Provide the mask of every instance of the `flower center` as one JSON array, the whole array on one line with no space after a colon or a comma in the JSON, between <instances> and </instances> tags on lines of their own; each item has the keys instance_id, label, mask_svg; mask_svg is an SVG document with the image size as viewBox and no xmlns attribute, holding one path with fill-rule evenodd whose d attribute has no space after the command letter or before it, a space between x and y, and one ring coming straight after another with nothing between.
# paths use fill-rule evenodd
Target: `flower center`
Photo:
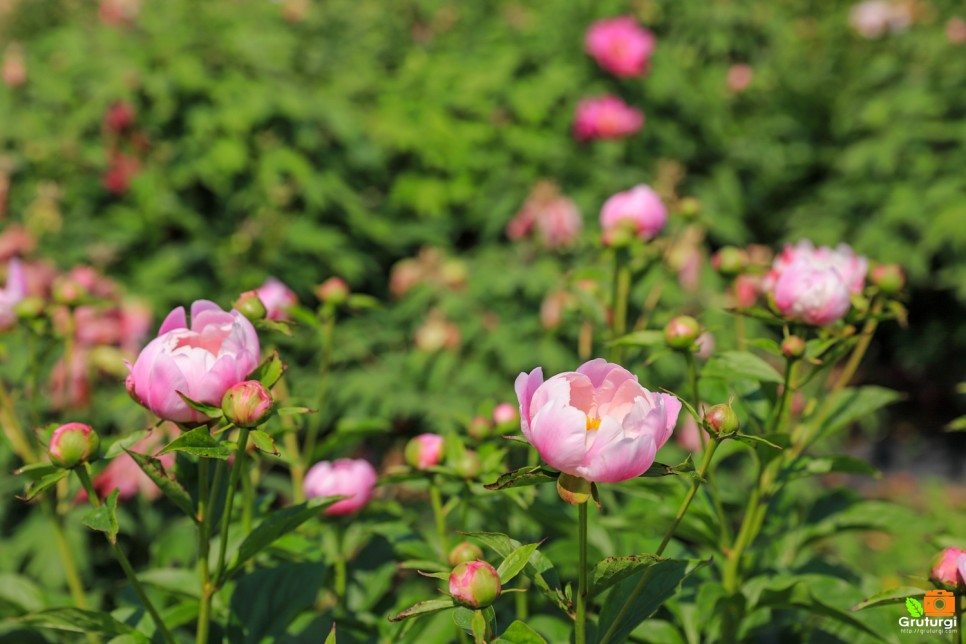
<instances>
[{"instance_id":1,"label":"flower center","mask_svg":"<svg viewBox=\"0 0 966 644\"><path fill-rule=\"evenodd\" d=\"M588 416L586 420L586 431L594 430L598 430L600 426L601 422L601 418L592 418Z\"/></svg>"}]
</instances>

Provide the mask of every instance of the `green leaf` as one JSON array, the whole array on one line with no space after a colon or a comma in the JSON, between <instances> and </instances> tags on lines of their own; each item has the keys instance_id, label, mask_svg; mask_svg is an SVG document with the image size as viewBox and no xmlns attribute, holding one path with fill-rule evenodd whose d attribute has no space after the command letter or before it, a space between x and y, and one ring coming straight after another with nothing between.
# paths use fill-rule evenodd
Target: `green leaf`
<instances>
[{"instance_id":1,"label":"green leaf","mask_svg":"<svg viewBox=\"0 0 966 644\"><path fill-rule=\"evenodd\" d=\"M906 599L905 605L911 617L916 618L922 616L924 612L922 604L915 598L910 597Z\"/></svg>"},{"instance_id":2,"label":"green leaf","mask_svg":"<svg viewBox=\"0 0 966 644\"><path fill-rule=\"evenodd\" d=\"M337 644L336 635L336 625L337 624L333 623L331 630L329 634L326 638L323 644Z\"/></svg>"},{"instance_id":3,"label":"green leaf","mask_svg":"<svg viewBox=\"0 0 966 644\"><path fill-rule=\"evenodd\" d=\"M910 596L921 596L925 594L926 590L914 587L906 586L886 590L871 596L851 608L850 611L860 611L871 607L901 603L905 602L907 607L909 607L909 600L913 601L920 611L921 615L921 604Z\"/></svg>"},{"instance_id":4,"label":"green leaf","mask_svg":"<svg viewBox=\"0 0 966 644\"><path fill-rule=\"evenodd\" d=\"M609 345L614 346L645 347L655 347L653 346L665 347L665 341L663 331L651 330L645 330L632 333L613 340Z\"/></svg>"},{"instance_id":5,"label":"green leaf","mask_svg":"<svg viewBox=\"0 0 966 644\"><path fill-rule=\"evenodd\" d=\"M753 447L759 445L764 445L777 450L782 450L783 448L779 445L759 436L740 433L736 433L730 437L738 441Z\"/></svg>"},{"instance_id":6,"label":"green leaf","mask_svg":"<svg viewBox=\"0 0 966 644\"><path fill-rule=\"evenodd\" d=\"M238 578L231 596L230 604L231 612L236 619L231 619L227 641L238 642L272 642L283 639L287 627L298 614L313 607L320 589L324 586L327 567L323 562L300 561L283 563L271 568L259 568Z\"/></svg>"},{"instance_id":7,"label":"green leaf","mask_svg":"<svg viewBox=\"0 0 966 644\"><path fill-rule=\"evenodd\" d=\"M471 622L471 629L474 639L474 644L485 644L485 638L487 627L487 621L481 610L474 610Z\"/></svg>"},{"instance_id":8,"label":"green leaf","mask_svg":"<svg viewBox=\"0 0 966 644\"><path fill-rule=\"evenodd\" d=\"M38 628L46 628L54 630L86 634L91 633L99 633L107 635L121 635L134 632L133 628L116 620L108 613L86 610L70 607L63 607L50 609L22 616L12 621Z\"/></svg>"},{"instance_id":9,"label":"green leaf","mask_svg":"<svg viewBox=\"0 0 966 644\"><path fill-rule=\"evenodd\" d=\"M702 377L729 380L737 378L744 378L764 382L770 382L780 384L784 381L782 376L768 363L756 355L749 352L735 351L727 351L711 357L702 371Z\"/></svg>"},{"instance_id":10,"label":"green leaf","mask_svg":"<svg viewBox=\"0 0 966 644\"><path fill-rule=\"evenodd\" d=\"M484 485L484 488L490 490L500 490L509 488L535 485L556 480L560 473L541 466L528 466L502 474L497 480L490 484Z\"/></svg>"},{"instance_id":11,"label":"green leaf","mask_svg":"<svg viewBox=\"0 0 966 644\"><path fill-rule=\"evenodd\" d=\"M306 407L285 407L276 409L276 413L279 415L296 415L309 414L316 413L316 410Z\"/></svg>"},{"instance_id":12,"label":"green leaf","mask_svg":"<svg viewBox=\"0 0 966 644\"><path fill-rule=\"evenodd\" d=\"M151 429L134 432L119 439L113 442L107 450L103 453L103 458L108 459L112 459L118 456L123 452L151 433Z\"/></svg>"},{"instance_id":13,"label":"green leaf","mask_svg":"<svg viewBox=\"0 0 966 644\"><path fill-rule=\"evenodd\" d=\"M252 430L249 434L254 444L260 451L278 456L279 452L276 447L273 437L261 430Z\"/></svg>"},{"instance_id":14,"label":"green leaf","mask_svg":"<svg viewBox=\"0 0 966 644\"><path fill-rule=\"evenodd\" d=\"M249 380L256 380L262 383L265 387L270 388L276 384L285 371L285 367L281 360L277 351L274 351L271 355L258 366L247 378Z\"/></svg>"},{"instance_id":15,"label":"green leaf","mask_svg":"<svg viewBox=\"0 0 966 644\"><path fill-rule=\"evenodd\" d=\"M181 392L176 392L187 405L193 409L211 418L219 418L223 416L223 412L221 408L211 404L193 400Z\"/></svg>"},{"instance_id":16,"label":"green leaf","mask_svg":"<svg viewBox=\"0 0 966 644\"><path fill-rule=\"evenodd\" d=\"M642 554L631 556L608 557L598 562L590 572L591 595L596 596L617 583L639 571L665 560L664 558L651 554Z\"/></svg>"},{"instance_id":17,"label":"green leaf","mask_svg":"<svg viewBox=\"0 0 966 644\"><path fill-rule=\"evenodd\" d=\"M82 523L93 530L105 533L112 544L116 542L119 529L116 515L116 511L119 489L115 488L99 507L93 509L83 518Z\"/></svg>"},{"instance_id":18,"label":"green leaf","mask_svg":"<svg viewBox=\"0 0 966 644\"><path fill-rule=\"evenodd\" d=\"M428 600L420 602L389 618L389 622L398 622L410 618L433 613L451 608L455 608L458 605L451 599L440 599L436 600Z\"/></svg>"},{"instance_id":19,"label":"green leaf","mask_svg":"<svg viewBox=\"0 0 966 644\"><path fill-rule=\"evenodd\" d=\"M606 634L608 642L624 642L636 626L655 613L661 605L678 591L683 581L700 569L708 565L712 560L685 560L665 559L650 566L645 570L624 580L611 590L606 601L602 602L603 607L598 622L599 643ZM628 609L621 616L620 611L625 602L631 595L639 580L638 575L650 575L643 589L631 602Z\"/></svg>"},{"instance_id":20,"label":"green leaf","mask_svg":"<svg viewBox=\"0 0 966 644\"><path fill-rule=\"evenodd\" d=\"M124 450L141 469L162 491L172 502L188 516L197 521L196 513L190 495L182 485L171 476L169 476L160 460L135 452Z\"/></svg>"},{"instance_id":21,"label":"green leaf","mask_svg":"<svg viewBox=\"0 0 966 644\"><path fill-rule=\"evenodd\" d=\"M532 543L514 549L503 561L500 565L497 570L502 585L506 584L522 571L527 564L531 556L541 543Z\"/></svg>"},{"instance_id":22,"label":"green leaf","mask_svg":"<svg viewBox=\"0 0 966 644\"><path fill-rule=\"evenodd\" d=\"M21 498L28 501L34 498L46 490L55 485L70 474L70 470L66 469L58 469L55 471L45 475L31 484L27 489L25 495Z\"/></svg>"},{"instance_id":23,"label":"green leaf","mask_svg":"<svg viewBox=\"0 0 966 644\"><path fill-rule=\"evenodd\" d=\"M762 594L757 605L758 608L783 608L787 607L804 609L814 614L830 618L879 639L878 634L843 610L826 604L817 598L807 584L801 580L793 580L789 586L782 588L765 590Z\"/></svg>"},{"instance_id":24,"label":"green leaf","mask_svg":"<svg viewBox=\"0 0 966 644\"><path fill-rule=\"evenodd\" d=\"M287 336L292 336L291 323L284 321L276 320L262 319L260 320L256 320L253 324L257 330L273 331L281 333Z\"/></svg>"},{"instance_id":25,"label":"green leaf","mask_svg":"<svg viewBox=\"0 0 966 644\"><path fill-rule=\"evenodd\" d=\"M795 469L789 472L789 478L800 478L813 475L819 475L831 473L844 473L879 477L881 473L865 460L845 455L832 455L830 456L803 456L797 461Z\"/></svg>"},{"instance_id":26,"label":"green leaf","mask_svg":"<svg viewBox=\"0 0 966 644\"><path fill-rule=\"evenodd\" d=\"M492 644L547 644L546 640L536 631L525 623L518 620L511 623L509 627L496 639L492 641Z\"/></svg>"},{"instance_id":27,"label":"green leaf","mask_svg":"<svg viewBox=\"0 0 966 644\"><path fill-rule=\"evenodd\" d=\"M345 497L322 497L314 498L300 504L283 508L272 513L257 526L245 539L240 545L233 563L225 575L226 579L232 576L246 562L262 550L281 537L294 530L304 522L319 515L322 510Z\"/></svg>"},{"instance_id":28,"label":"green leaf","mask_svg":"<svg viewBox=\"0 0 966 644\"><path fill-rule=\"evenodd\" d=\"M945 431L950 432L962 431L966 431L966 416L961 416L949 422L945 427Z\"/></svg>"},{"instance_id":29,"label":"green leaf","mask_svg":"<svg viewBox=\"0 0 966 644\"><path fill-rule=\"evenodd\" d=\"M831 404L831 410L827 415L822 425L819 435L831 433L843 428L860 419L868 416L880 408L902 399L901 393L886 388L875 386L863 386L846 389L838 393Z\"/></svg>"},{"instance_id":30,"label":"green leaf","mask_svg":"<svg viewBox=\"0 0 966 644\"><path fill-rule=\"evenodd\" d=\"M211 458L228 459L231 455L231 451L218 440L210 435L208 427L204 425L183 433L160 451L159 455L176 451L183 452L205 458Z\"/></svg>"}]
</instances>

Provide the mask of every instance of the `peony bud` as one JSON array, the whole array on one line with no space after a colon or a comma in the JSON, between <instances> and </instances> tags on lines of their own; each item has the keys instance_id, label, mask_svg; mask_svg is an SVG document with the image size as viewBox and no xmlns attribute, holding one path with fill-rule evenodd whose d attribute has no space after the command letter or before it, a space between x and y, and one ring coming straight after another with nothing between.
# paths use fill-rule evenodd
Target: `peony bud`
<instances>
[{"instance_id":1,"label":"peony bud","mask_svg":"<svg viewBox=\"0 0 966 644\"><path fill-rule=\"evenodd\" d=\"M69 276L64 275L56 278L51 288L52 292L52 296L55 302L69 306L75 306L81 303L88 295L87 291L81 283Z\"/></svg>"},{"instance_id":2,"label":"peony bud","mask_svg":"<svg viewBox=\"0 0 966 644\"><path fill-rule=\"evenodd\" d=\"M48 454L51 462L55 465L62 468L73 468L83 463L93 460L97 457L100 446L100 439L96 432L88 425L80 423L68 423L57 428L51 437L48 447Z\"/></svg>"},{"instance_id":3,"label":"peony bud","mask_svg":"<svg viewBox=\"0 0 966 644\"><path fill-rule=\"evenodd\" d=\"M265 318L267 314L267 310L264 304L259 297L256 291L252 290L242 293L233 304L233 308L239 312L247 319L254 322Z\"/></svg>"},{"instance_id":4,"label":"peony bud","mask_svg":"<svg viewBox=\"0 0 966 644\"><path fill-rule=\"evenodd\" d=\"M438 464L441 460L444 440L442 436L430 433L425 433L415 437L408 442L405 449L405 458L407 463L415 469L423 471Z\"/></svg>"},{"instance_id":5,"label":"peony bud","mask_svg":"<svg viewBox=\"0 0 966 644\"><path fill-rule=\"evenodd\" d=\"M794 360L801 358L805 354L806 345L805 340L798 336L793 335L785 338L781 344L781 352L787 359Z\"/></svg>"},{"instance_id":6,"label":"peony bud","mask_svg":"<svg viewBox=\"0 0 966 644\"><path fill-rule=\"evenodd\" d=\"M491 424L489 420L482 416L475 416L470 422L468 428L468 432L471 437L477 440L482 440L488 437L491 432Z\"/></svg>"},{"instance_id":7,"label":"peony bud","mask_svg":"<svg viewBox=\"0 0 966 644\"><path fill-rule=\"evenodd\" d=\"M966 551L951 547L945 549L935 558L930 578L936 585L951 591L959 591L966 588L966 580L963 569L966 568Z\"/></svg>"},{"instance_id":8,"label":"peony bud","mask_svg":"<svg viewBox=\"0 0 966 644\"><path fill-rule=\"evenodd\" d=\"M726 246L717 251L713 256L711 260L712 266L723 275L730 277L736 276L744 271L750 262L746 251L733 246Z\"/></svg>"},{"instance_id":9,"label":"peony bud","mask_svg":"<svg viewBox=\"0 0 966 644\"><path fill-rule=\"evenodd\" d=\"M457 462L453 463L452 465L457 474L461 477L468 480L475 479L479 474L481 470L481 462L477 452L470 450L466 450Z\"/></svg>"},{"instance_id":10,"label":"peony bud","mask_svg":"<svg viewBox=\"0 0 966 644\"><path fill-rule=\"evenodd\" d=\"M474 544L466 541L462 541L452 548L448 556L448 560L451 566L457 566L461 564L481 559L483 555L481 548Z\"/></svg>"},{"instance_id":11,"label":"peony bud","mask_svg":"<svg viewBox=\"0 0 966 644\"><path fill-rule=\"evenodd\" d=\"M691 349L701 332L700 325L693 317L687 316L679 316L672 319L666 326L664 331L664 335L666 343L671 349L686 351Z\"/></svg>"},{"instance_id":12,"label":"peony bud","mask_svg":"<svg viewBox=\"0 0 966 644\"><path fill-rule=\"evenodd\" d=\"M449 590L450 594L456 602L468 608L475 609L485 608L489 606L500 596L501 590L500 578L496 570L489 564L483 561L478 560L461 563L452 570L449 579Z\"/></svg>"},{"instance_id":13,"label":"peony bud","mask_svg":"<svg viewBox=\"0 0 966 644\"><path fill-rule=\"evenodd\" d=\"M688 218L696 217L701 211L701 201L695 197L684 197L678 203L678 211L681 216Z\"/></svg>"},{"instance_id":14,"label":"peony bud","mask_svg":"<svg viewBox=\"0 0 966 644\"><path fill-rule=\"evenodd\" d=\"M894 294L900 291L905 286L906 278L904 271L899 265L893 264L880 264L873 269L871 273L871 282L875 286L883 293L888 294Z\"/></svg>"},{"instance_id":15,"label":"peony bud","mask_svg":"<svg viewBox=\"0 0 966 644\"><path fill-rule=\"evenodd\" d=\"M570 504L575 505L579 505L587 502L591 497L591 482L580 477L565 473L561 473L557 480L557 491L561 499Z\"/></svg>"},{"instance_id":16,"label":"peony bud","mask_svg":"<svg viewBox=\"0 0 966 644\"><path fill-rule=\"evenodd\" d=\"M254 380L239 382L227 390L222 400L222 410L226 417L238 427L253 428L264 423L272 413L274 403L270 392L261 382Z\"/></svg>"},{"instance_id":17,"label":"peony bud","mask_svg":"<svg viewBox=\"0 0 966 644\"><path fill-rule=\"evenodd\" d=\"M319 300L324 303L336 306L343 304L347 301L350 293L350 289L345 281L338 277L331 277L316 288L316 294Z\"/></svg>"},{"instance_id":18,"label":"peony bud","mask_svg":"<svg viewBox=\"0 0 966 644\"><path fill-rule=\"evenodd\" d=\"M718 404L710 408L706 413L706 420L708 424L717 434L732 434L738 431L740 424L739 419L730 405L726 404Z\"/></svg>"},{"instance_id":19,"label":"peony bud","mask_svg":"<svg viewBox=\"0 0 966 644\"><path fill-rule=\"evenodd\" d=\"M496 425L507 425L519 423L520 418L517 407L509 403L501 403L494 408L493 413L493 420Z\"/></svg>"}]
</instances>

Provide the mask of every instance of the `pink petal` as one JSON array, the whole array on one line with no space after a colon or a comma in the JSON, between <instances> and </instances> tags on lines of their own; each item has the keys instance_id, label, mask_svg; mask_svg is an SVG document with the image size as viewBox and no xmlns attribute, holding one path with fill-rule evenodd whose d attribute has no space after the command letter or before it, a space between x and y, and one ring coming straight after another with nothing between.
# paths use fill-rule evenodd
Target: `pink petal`
<instances>
[{"instance_id":1,"label":"pink petal","mask_svg":"<svg viewBox=\"0 0 966 644\"><path fill-rule=\"evenodd\" d=\"M220 405L226 391L232 386L240 381L237 372L235 357L229 355L224 355L216 361L207 372L187 374L188 386L189 391L181 391L194 400L215 405Z\"/></svg>"},{"instance_id":2,"label":"pink petal","mask_svg":"<svg viewBox=\"0 0 966 644\"><path fill-rule=\"evenodd\" d=\"M192 329L197 330L200 328L196 326L196 320L202 313L209 312L225 312L215 303L208 300L195 300L191 306L191 313Z\"/></svg>"},{"instance_id":3,"label":"pink petal","mask_svg":"<svg viewBox=\"0 0 966 644\"><path fill-rule=\"evenodd\" d=\"M653 464L657 449L653 438L647 434L637 438L625 437L619 432L611 430L608 434L598 436L594 446L593 455L588 453L587 465L579 468L577 474L590 481L612 483L624 481L641 475ZM602 422L600 431L604 430L605 422Z\"/></svg>"},{"instance_id":4,"label":"pink petal","mask_svg":"<svg viewBox=\"0 0 966 644\"><path fill-rule=\"evenodd\" d=\"M548 402L534 415L530 430L531 436L530 440L546 463L563 472L575 474L584 461L586 450L587 431L586 426L586 415L577 409L566 405L559 399L553 399Z\"/></svg>"},{"instance_id":5,"label":"pink petal","mask_svg":"<svg viewBox=\"0 0 966 644\"><path fill-rule=\"evenodd\" d=\"M524 372L520 373L515 382L515 391L519 402L521 423L521 428L525 436L530 440L530 407L532 398L534 393L543 382L543 373L541 367L537 367L528 374Z\"/></svg>"},{"instance_id":6,"label":"pink petal","mask_svg":"<svg viewBox=\"0 0 966 644\"><path fill-rule=\"evenodd\" d=\"M165 353L158 353L149 369L150 379L147 385L146 396L137 391L142 400L146 401L148 407L159 417L177 422L187 422L197 420L200 416L186 405L177 393L179 391L188 395L188 384L183 374L172 357Z\"/></svg>"},{"instance_id":7,"label":"pink petal","mask_svg":"<svg viewBox=\"0 0 966 644\"><path fill-rule=\"evenodd\" d=\"M170 312L163 322L158 332L158 336L162 336L170 331L178 329L187 328L187 321L184 307L179 306Z\"/></svg>"},{"instance_id":8,"label":"pink petal","mask_svg":"<svg viewBox=\"0 0 966 644\"><path fill-rule=\"evenodd\" d=\"M957 569L959 573L960 578L958 583L966 583L966 554L960 554L956 561Z\"/></svg>"},{"instance_id":9,"label":"pink petal","mask_svg":"<svg viewBox=\"0 0 966 644\"><path fill-rule=\"evenodd\" d=\"M657 448L660 449L672 434L677 423L683 405L679 399L672 395L662 393L660 394L664 401L666 417L666 426L667 432L663 441L658 441Z\"/></svg>"}]
</instances>

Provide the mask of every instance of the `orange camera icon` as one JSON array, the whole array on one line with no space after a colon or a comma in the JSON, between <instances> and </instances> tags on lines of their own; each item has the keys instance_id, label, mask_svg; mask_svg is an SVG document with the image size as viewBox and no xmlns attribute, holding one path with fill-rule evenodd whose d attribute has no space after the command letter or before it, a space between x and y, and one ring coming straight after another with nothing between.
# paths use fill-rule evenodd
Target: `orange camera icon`
<instances>
[{"instance_id":1,"label":"orange camera icon","mask_svg":"<svg viewBox=\"0 0 966 644\"><path fill-rule=\"evenodd\" d=\"M928 617L951 617L955 615L956 602L954 593L944 590L934 590L926 592L923 601L924 614Z\"/></svg>"}]
</instances>

